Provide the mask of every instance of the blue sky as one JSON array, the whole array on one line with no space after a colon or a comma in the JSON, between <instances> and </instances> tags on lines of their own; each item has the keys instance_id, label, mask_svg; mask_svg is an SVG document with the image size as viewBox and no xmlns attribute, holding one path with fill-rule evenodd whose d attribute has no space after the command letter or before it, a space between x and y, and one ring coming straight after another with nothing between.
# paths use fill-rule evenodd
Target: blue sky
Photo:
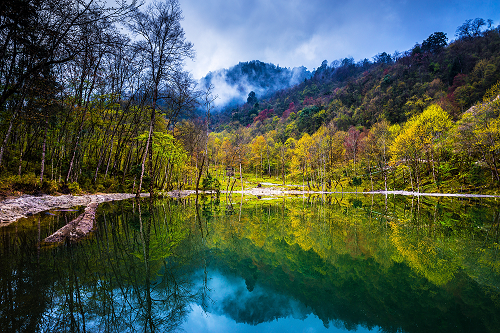
<instances>
[{"instance_id":1,"label":"blue sky","mask_svg":"<svg viewBox=\"0 0 500 333\"><path fill-rule=\"evenodd\" d=\"M196 53L195 61L186 61L186 69L191 71L195 80L203 77L210 71L230 67L241 61L259 60L286 67L306 66L310 70L318 68L323 60L331 61L351 56L357 61L366 58L370 59L378 53L409 50L416 42L420 43L435 31L444 31L450 40L454 39L455 29L468 19L479 17L493 20L496 27L500 22L500 1L476 1L464 0L436 1L356 0L352 1L320 0L179 0L184 16L182 24L188 40L193 42Z\"/></svg>"}]
</instances>

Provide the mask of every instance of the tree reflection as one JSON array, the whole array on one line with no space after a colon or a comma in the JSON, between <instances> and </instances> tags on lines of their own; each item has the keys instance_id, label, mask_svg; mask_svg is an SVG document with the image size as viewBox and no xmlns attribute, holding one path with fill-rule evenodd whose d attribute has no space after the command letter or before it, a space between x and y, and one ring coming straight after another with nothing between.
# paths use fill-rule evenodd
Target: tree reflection
<instances>
[{"instance_id":1,"label":"tree reflection","mask_svg":"<svg viewBox=\"0 0 500 333\"><path fill-rule=\"evenodd\" d=\"M346 200L330 200L319 197L311 197L301 200L286 199L283 203L251 202L227 224L227 216L220 216L212 220L206 243L214 252L210 267L227 275L243 277L248 293L254 293L264 287L279 295L298 300L327 325L333 324L346 329L355 329L359 324L369 329L378 326L389 332L403 331L424 332L440 327L442 331L480 331L494 332L500 316L500 304L496 304L500 274L493 273L497 264L495 232L498 228L495 218L484 218L498 215L498 207L487 203L446 202L440 199L393 198L384 196L364 198L360 196ZM266 301L256 305L255 301L264 299L258 293L247 302L239 296L246 293L239 291L237 308L232 297L219 301L223 304L232 304L222 312L235 320L251 324L272 320L265 314L280 313L275 307L276 302Z\"/></svg>"},{"instance_id":2,"label":"tree reflection","mask_svg":"<svg viewBox=\"0 0 500 333\"><path fill-rule=\"evenodd\" d=\"M0 227L0 332L34 332L40 327L45 309L50 305L51 299L50 289L52 284L51 265L44 256L44 251L40 249L40 240L46 237L69 220L73 219L77 213L61 212L58 216L42 214L21 220L6 227Z\"/></svg>"},{"instance_id":3,"label":"tree reflection","mask_svg":"<svg viewBox=\"0 0 500 333\"><path fill-rule=\"evenodd\" d=\"M38 248L37 239L42 239L56 226L34 219L26 230L0 231L2 245L0 279L0 331L39 332L165 332L177 330L188 316L192 303L207 311L253 325L289 316L300 319L314 313L326 326L333 325L347 329L380 327L385 331L425 332L440 327L440 331L495 331L500 319L500 275L498 251L500 213L498 207L490 203L401 198L388 196L370 197L310 197L306 198L269 200L240 200L238 207L229 201L221 205L217 197L194 199L150 201L139 200L104 204L100 207L95 234L80 243L52 248Z\"/></svg>"},{"instance_id":4,"label":"tree reflection","mask_svg":"<svg viewBox=\"0 0 500 333\"><path fill-rule=\"evenodd\" d=\"M80 332L94 331L113 332L168 332L178 328L189 309L189 304L198 299L200 295L192 292L192 282L189 278L190 270L185 267L192 264L191 257L195 253L185 253L172 259L176 247L188 234L180 220L167 222L163 206L138 201L133 203L136 214L126 205L121 211L111 205L103 211L95 237L78 244L65 246L40 252L42 265L38 267L26 264L26 273L33 282L29 285L12 286L25 279L21 277L19 282L11 277L2 277L1 331ZM4 235L3 246L22 253L7 253L12 258L16 258L18 262L2 266L2 272L14 272L22 267L24 258L35 258L37 248L31 244L30 250L9 244L9 235ZM33 300L23 301L24 295L33 295ZM166 202L167 209L173 210L170 202ZM24 311L17 311L20 305Z\"/></svg>"}]
</instances>

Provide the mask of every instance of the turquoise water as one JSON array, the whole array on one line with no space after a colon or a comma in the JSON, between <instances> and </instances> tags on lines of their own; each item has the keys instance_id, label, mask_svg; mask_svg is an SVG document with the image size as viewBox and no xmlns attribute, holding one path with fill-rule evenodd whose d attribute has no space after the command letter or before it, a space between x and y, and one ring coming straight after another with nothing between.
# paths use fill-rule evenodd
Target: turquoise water
<instances>
[{"instance_id":1,"label":"turquoise water","mask_svg":"<svg viewBox=\"0 0 500 333\"><path fill-rule=\"evenodd\" d=\"M1 257L0 294L0 332L347 332L498 332L500 317L499 205L493 200L460 200L449 198L425 198L370 196L281 198L273 200L210 198L175 200L170 199L114 202L99 206L95 231L80 243L48 246L38 242L73 218L76 213L58 212L54 215L42 214L0 228Z\"/></svg>"}]
</instances>

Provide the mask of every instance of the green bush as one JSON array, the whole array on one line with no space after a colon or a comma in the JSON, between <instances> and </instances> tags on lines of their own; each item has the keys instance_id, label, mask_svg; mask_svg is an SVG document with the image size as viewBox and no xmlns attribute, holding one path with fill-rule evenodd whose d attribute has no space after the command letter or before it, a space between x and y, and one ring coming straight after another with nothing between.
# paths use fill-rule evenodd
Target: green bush
<instances>
[{"instance_id":1,"label":"green bush","mask_svg":"<svg viewBox=\"0 0 500 333\"><path fill-rule=\"evenodd\" d=\"M43 183L41 187L41 191L46 194L53 194L58 191L59 185L58 187L58 182L54 180L50 180L46 181L43 181Z\"/></svg>"},{"instance_id":2,"label":"green bush","mask_svg":"<svg viewBox=\"0 0 500 333\"><path fill-rule=\"evenodd\" d=\"M18 191L24 193L29 193L33 194L37 193L41 191L40 183L40 179L34 174L30 173L25 175L19 176L18 175L9 177L8 181L10 184L11 190Z\"/></svg>"},{"instance_id":3,"label":"green bush","mask_svg":"<svg viewBox=\"0 0 500 333\"><path fill-rule=\"evenodd\" d=\"M468 179L469 183L475 186L480 186L484 184L484 180L488 178L480 164L473 164L469 171L468 175Z\"/></svg>"},{"instance_id":4,"label":"green bush","mask_svg":"<svg viewBox=\"0 0 500 333\"><path fill-rule=\"evenodd\" d=\"M352 179L350 183L350 185L355 186L361 186L362 184L362 179L363 178L354 176L353 178L352 176Z\"/></svg>"},{"instance_id":5,"label":"green bush","mask_svg":"<svg viewBox=\"0 0 500 333\"><path fill-rule=\"evenodd\" d=\"M78 183L76 182L72 182L67 185L69 190L70 190L71 194L81 194L82 192L82 191Z\"/></svg>"},{"instance_id":6,"label":"green bush","mask_svg":"<svg viewBox=\"0 0 500 333\"><path fill-rule=\"evenodd\" d=\"M220 183L218 179L214 177L212 177L209 173L202 181L202 189L205 190L214 190L218 192L220 192Z\"/></svg>"},{"instance_id":7,"label":"green bush","mask_svg":"<svg viewBox=\"0 0 500 333\"><path fill-rule=\"evenodd\" d=\"M28 173L20 176L18 175L5 176L0 179L0 191L1 191L7 194L19 194L23 193L30 194L53 194L58 192L59 187L57 181L53 180L44 180L43 183L40 183L40 177L32 173Z\"/></svg>"}]
</instances>

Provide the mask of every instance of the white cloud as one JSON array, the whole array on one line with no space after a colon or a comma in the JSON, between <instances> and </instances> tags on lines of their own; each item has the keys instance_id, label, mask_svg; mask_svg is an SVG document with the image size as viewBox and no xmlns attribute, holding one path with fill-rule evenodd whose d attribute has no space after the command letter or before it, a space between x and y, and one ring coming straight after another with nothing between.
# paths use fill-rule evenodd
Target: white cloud
<instances>
[{"instance_id":1,"label":"white cloud","mask_svg":"<svg viewBox=\"0 0 500 333\"><path fill-rule=\"evenodd\" d=\"M183 23L187 39L193 42L197 53L196 62L187 62L187 68L192 71L195 78L200 78L210 71L233 66L241 61L258 60L278 64L283 67L291 67L306 66L310 71L319 66L324 59L331 60L352 56L357 60L371 57L380 52L404 51L412 47L416 42L420 42L436 31L447 32L449 39L453 38L455 29L467 19L477 17L490 18L499 21L500 4L493 1L454 0L446 1L356 0L352 1L336 0L242 0L238 1L222 0L205 1L199 0L180 0L185 19Z\"/></svg>"}]
</instances>

